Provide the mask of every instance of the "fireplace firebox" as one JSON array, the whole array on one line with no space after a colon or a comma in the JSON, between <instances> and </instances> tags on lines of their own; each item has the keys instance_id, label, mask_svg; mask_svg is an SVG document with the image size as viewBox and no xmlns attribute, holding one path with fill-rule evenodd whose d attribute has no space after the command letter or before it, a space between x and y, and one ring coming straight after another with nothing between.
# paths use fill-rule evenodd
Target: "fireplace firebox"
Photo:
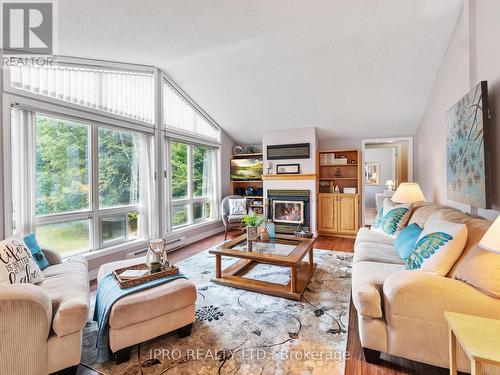
<instances>
[{"instance_id":1,"label":"fireplace firebox","mask_svg":"<svg viewBox=\"0 0 500 375\"><path fill-rule=\"evenodd\" d=\"M310 190L273 190L269 189L267 192L268 206L268 218L272 219L276 226L276 232L291 234L299 228L303 230L310 231Z\"/></svg>"}]
</instances>

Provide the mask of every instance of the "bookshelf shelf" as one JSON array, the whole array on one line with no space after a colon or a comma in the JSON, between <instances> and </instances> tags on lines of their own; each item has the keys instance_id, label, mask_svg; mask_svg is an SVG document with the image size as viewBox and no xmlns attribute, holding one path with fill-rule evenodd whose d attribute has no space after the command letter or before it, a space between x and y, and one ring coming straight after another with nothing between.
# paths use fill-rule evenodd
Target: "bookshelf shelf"
<instances>
[{"instance_id":1,"label":"bookshelf shelf","mask_svg":"<svg viewBox=\"0 0 500 375\"><path fill-rule=\"evenodd\" d=\"M342 150L337 150L319 151L317 159L318 183L318 232L323 235L342 236L347 236L351 237L355 236L359 228L360 216L361 161L359 150L355 149L346 149ZM343 159L339 162L337 159ZM336 164L341 162L344 164Z\"/></svg>"},{"instance_id":2,"label":"bookshelf shelf","mask_svg":"<svg viewBox=\"0 0 500 375\"><path fill-rule=\"evenodd\" d=\"M254 200L259 200L263 201L263 186L262 175L261 178L249 180L238 180L236 179L231 181L232 189L232 195L238 195L243 196L249 200L249 207L261 216L264 214L264 205L254 204ZM240 154L233 154L233 160L249 159L253 159L262 160L264 154L260 153L244 153Z\"/></svg>"},{"instance_id":3,"label":"bookshelf shelf","mask_svg":"<svg viewBox=\"0 0 500 375\"><path fill-rule=\"evenodd\" d=\"M356 167L359 165L356 163L354 164L325 164L319 166L321 167Z\"/></svg>"},{"instance_id":4,"label":"bookshelf shelf","mask_svg":"<svg viewBox=\"0 0 500 375\"><path fill-rule=\"evenodd\" d=\"M233 158L237 159L242 158L262 158L263 154L261 153L244 153L240 154L233 154Z\"/></svg>"},{"instance_id":5,"label":"bookshelf shelf","mask_svg":"<svg viewBox=\"0 0 500 375\"><path fill-rule=\"evenodd\" d=\"M337 180L357 180L357 177L321 177L318 179L323 180L332 180L330 181Z\"/></svg>"}]
</instances>

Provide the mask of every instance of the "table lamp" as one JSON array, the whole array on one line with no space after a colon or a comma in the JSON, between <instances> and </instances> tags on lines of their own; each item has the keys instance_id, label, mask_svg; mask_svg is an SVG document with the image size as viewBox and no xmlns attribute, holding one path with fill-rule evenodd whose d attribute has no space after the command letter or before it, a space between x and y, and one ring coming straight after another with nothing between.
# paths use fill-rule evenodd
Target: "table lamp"
<instances>
[{"instance_id":1,"label":"table lamp","mask_svg":"<svg viewBox=\"0 0 500 375\"><path fill-rule=\"evenodd\" d=\"M480 247L488 251L498 253L500 254L500 217L499 215L487 231L482 238L479 243Z\"/></svg>"},{"instance_id":2,"label":"table lamp","mask_svg":"<svg viewBox=\"0 0 500 375\"><path fill-rule=\"evenodd\" d=\"M421 201L426 201L422 191L417 183L409 182L402 182L398 187L391 199L393 202L400 203L413 203Z\"/></svg>"},{"instance_id":3,"label":"table lamp","mask_svg":"<svg viewBox=\"0 0 500 375\"><path fill-rule=\"evenodd\" d=\"M392 180L387 180L385 184L387 188L389 191L393 191L394 187L394 181Z\"/></svg>"}]
</instances>

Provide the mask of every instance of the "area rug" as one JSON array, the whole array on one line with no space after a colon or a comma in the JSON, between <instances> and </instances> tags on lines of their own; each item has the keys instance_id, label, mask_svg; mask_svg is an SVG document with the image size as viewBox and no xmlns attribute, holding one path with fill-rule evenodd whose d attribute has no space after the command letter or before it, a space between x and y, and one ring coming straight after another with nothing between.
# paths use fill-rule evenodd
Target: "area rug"
<instances>
[{"instance_id":1,"label":"area rug","mask_svg":"<svg viewBox=\"0 0 500 375\"><path fill-rule=\"evenodd\" d=\"M302 301L294 301L215 284L210 281L215 269L215 257L205 251L181 262L177 265L197 286L196 320L190 337L179 339L175 333L165 335L136 346L129 362L117 366L112 360L100 365L95 362L96 323L89 322L84 332L84 343L82 363L103 374L145 375L198 374L246 375L263 374L343 374L345 365L350 295L352 255L335 251L315 250L314 258L318 265L317 269L305 292ZM253 278L287 284L291 275L288 269L269 265L258 265L250 273ZM223 268L233 263L236 259L222 258Z\"/></svg>"}]
</instances>

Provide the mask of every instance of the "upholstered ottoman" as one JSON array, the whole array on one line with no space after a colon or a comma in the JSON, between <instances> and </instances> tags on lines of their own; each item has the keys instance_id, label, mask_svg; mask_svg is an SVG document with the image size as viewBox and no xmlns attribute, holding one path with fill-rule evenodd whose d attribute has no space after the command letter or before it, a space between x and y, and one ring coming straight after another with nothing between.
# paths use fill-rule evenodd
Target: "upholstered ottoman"
<instances>
[{"instance_id":1,"label":"upholstered ottoman","mask_svg":"<svg viewBox=\"0 0 500 375\"><path fill-rule=\"evenodd\" d=\"M192 282L186 279L177 279L167 283L126 296L117 301L112 308L109 319L109 344L117 362L121 363L129 360L132 346L176 330L181 338L190 335L192 324L195 320L196 287ZM144 258L119 261L106 264L100 267L97 279L98 283L113 270L135 264L144 262Z\"/></svg>"}]
</instances>

